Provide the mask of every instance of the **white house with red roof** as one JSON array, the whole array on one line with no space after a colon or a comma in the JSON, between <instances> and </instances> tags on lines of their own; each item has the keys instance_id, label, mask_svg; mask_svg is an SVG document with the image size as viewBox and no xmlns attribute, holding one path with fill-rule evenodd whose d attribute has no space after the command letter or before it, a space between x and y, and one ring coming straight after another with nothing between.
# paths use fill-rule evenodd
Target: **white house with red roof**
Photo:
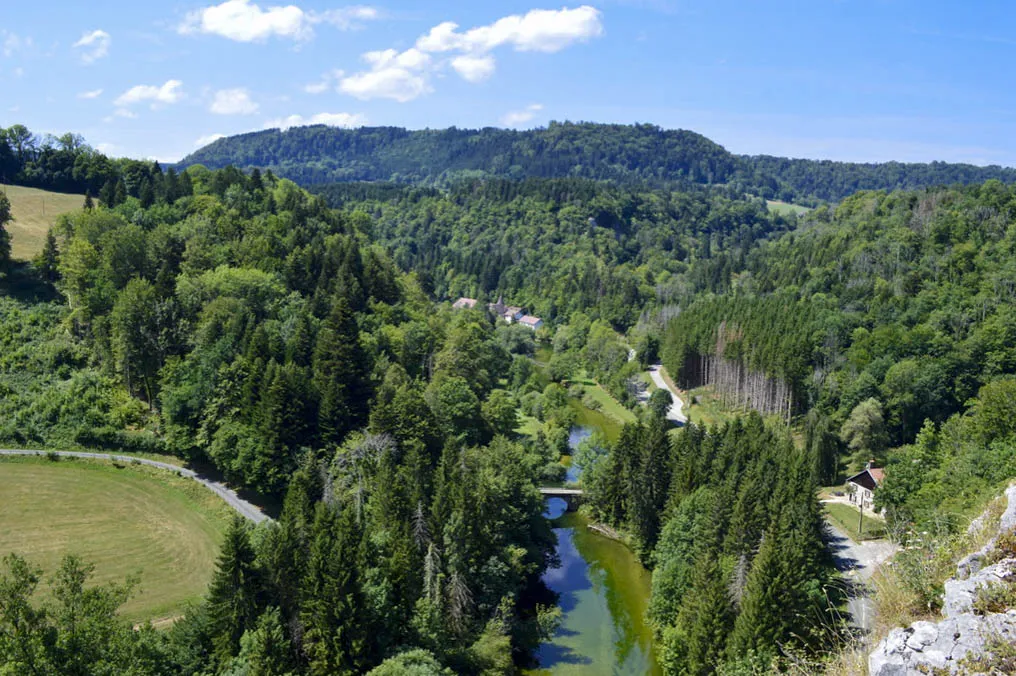
<instances>
[{"instance_id":1,"label":"white house with red roof","mask_svg":"<svg viewBox=\"0 0 1016 676\"><path fill-rule=\"evenodd\" d=\"M874 493L884 480L884 469L874 467L874 460L867 463L863 471L848 478L847 483L850 501L862 509L873 510Z\"/></svg>"}]
</instances>

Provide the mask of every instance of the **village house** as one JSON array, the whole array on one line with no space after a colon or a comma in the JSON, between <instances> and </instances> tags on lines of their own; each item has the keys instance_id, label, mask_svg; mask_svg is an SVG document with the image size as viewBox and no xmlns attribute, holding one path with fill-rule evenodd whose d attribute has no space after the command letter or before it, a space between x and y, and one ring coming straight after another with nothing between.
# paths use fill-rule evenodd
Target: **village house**
<instances>
[{"instance_id":1,"label":"village house","mask_svg":"<svg viewBox=\"0 0 1016 676\"><path fill-rule=\"evenodd\" d=\"M847 483L850 502L858 506L862 509L873 510L874 493L884 480L884 469L874 467L874 461L867 463L863 471L847 479Z\"/></svg>"},{"instance_id":2,"label":"village house","mask_svg":"<svg viewBox=\"0 0 1016 676\"><path fill-rule=\"evenodd\" d=\"M541 318L529 315L525 315L518 319L518 321L521 325L525 326L535 331L543 327L543 322Z\"/></svg>"},{"instance_id":3,"label":"village house","mask_svg":"<svg viewBox=\"0 0 1016 676\"><path fill-rule=\"evenodd\" d=\"M509 306L504 309L502 316L506 322L511 323L520 319L525 315L523 308L516 306Z\"/></svg>"},{"instance_id":4,"label":"village house","mask_svg":"<svg viewBox=\"0 0 1016 676\"><path fill-rule=\"evenodd\" d=\"M488 303L488 309L494 316L502 319L509 324L519 320L525 313L523 308L518 306L508 306L504 304L503 296L499 296L498 300L494 303Z\"/></svg>"},{"instance_id":5,"label":"village house","mask_svg":"<svg viewBox=\"0 0 1016 676\"><path fill-rule=\"evenodd\" d=\"M478 302L477 299L465 297L462 297L453 303L452 307L455 309L474 309Z\"/></svg>"}]
</instances>

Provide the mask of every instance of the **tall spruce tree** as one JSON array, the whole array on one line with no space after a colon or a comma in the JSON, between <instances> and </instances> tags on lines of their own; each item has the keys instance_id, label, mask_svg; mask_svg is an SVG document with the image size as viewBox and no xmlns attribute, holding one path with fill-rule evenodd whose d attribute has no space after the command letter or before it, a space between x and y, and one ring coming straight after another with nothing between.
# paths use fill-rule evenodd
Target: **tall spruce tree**
<instances>
[{"instance_id":1,"label":"tall spruce tree","mask_svg":"<svg viewBox=\"0 0 1016 676\"><path fill-rule=\"evenodd\" d=\"M318 392L320 402L318 416L320 437L326 443L337 444L344 438L345 434L365 423L368 403L370 398L369 359L360 342L359 329L355 318L344 298L338 296L333 303L332 309L319 332L314 354L314 383Z\"/></svg>"},{"instance_id":2,"label":"tall spruce tree","mask_svg":"<svg viewBox=\"0 0 1016 676\"><path fill-rule=\"evenodd\" d=\"M213 643L217 657L222 664L237 654L240 647L240 639L247 630L253 628L260 614L261 580L255 564L255 554L249 538L249 526L241 516L235 516L226 532L215 574L210 585L207 604Z\"/></svg>"}]
</instances>

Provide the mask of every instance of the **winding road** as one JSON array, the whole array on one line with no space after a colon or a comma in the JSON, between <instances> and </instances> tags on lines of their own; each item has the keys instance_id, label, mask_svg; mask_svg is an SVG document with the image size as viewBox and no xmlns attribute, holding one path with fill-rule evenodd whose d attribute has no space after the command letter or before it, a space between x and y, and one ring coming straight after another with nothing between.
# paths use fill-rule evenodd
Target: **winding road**
<instances>
[{"instance_id":1,"label":"winding road","mask_svg":"<svg viewBox=\"0 0 1016 676\"><path fill-rule=\"evenodd\" d=\"M62 457L68 457L107 460L124 463L137 463L173 472L192 479L218 495L231 507L242 516L256 523L271 519L255 505L241 498L235 491L224 484L207 478L192 470L167 463L138 457L101 453L69 451L49 451L14 449L0 449L0 456L37 456L46 457L52 454Z\"/></svg>"},{"instance_id":2,"label":"winding road","mask_svg":"<svg viewBox=\"0 0 1016 676\"><path fill-rule=\"evenodd\" d=\"M683 401L673 389L668 384L661 371L662 366L659 364L654 364L649 367L649 374L654 384L659 388L670 392L673 399L673 403L667 413L667 419L682 425L686 424L688 420L686 415L683 412Z\"/></svg>"}]
</instances>

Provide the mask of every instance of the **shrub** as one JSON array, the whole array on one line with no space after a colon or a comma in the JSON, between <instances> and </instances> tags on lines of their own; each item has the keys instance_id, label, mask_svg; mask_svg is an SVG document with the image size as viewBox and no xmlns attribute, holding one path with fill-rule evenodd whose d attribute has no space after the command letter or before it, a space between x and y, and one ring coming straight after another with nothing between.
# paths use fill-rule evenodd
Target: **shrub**
<instances>
[{"instance_id":1,"label":"shrub","mask_svg":"<svg viewBox=\"0 0 1016 676\"><path fill-rule=\"evenodd\" d=\"M977 589L973 605L974 612L981 615L1004 612L1010 608L1016 607L1016 584L1010 583L1001 583L982 586Z\"/></svg>"}]
</instances>

